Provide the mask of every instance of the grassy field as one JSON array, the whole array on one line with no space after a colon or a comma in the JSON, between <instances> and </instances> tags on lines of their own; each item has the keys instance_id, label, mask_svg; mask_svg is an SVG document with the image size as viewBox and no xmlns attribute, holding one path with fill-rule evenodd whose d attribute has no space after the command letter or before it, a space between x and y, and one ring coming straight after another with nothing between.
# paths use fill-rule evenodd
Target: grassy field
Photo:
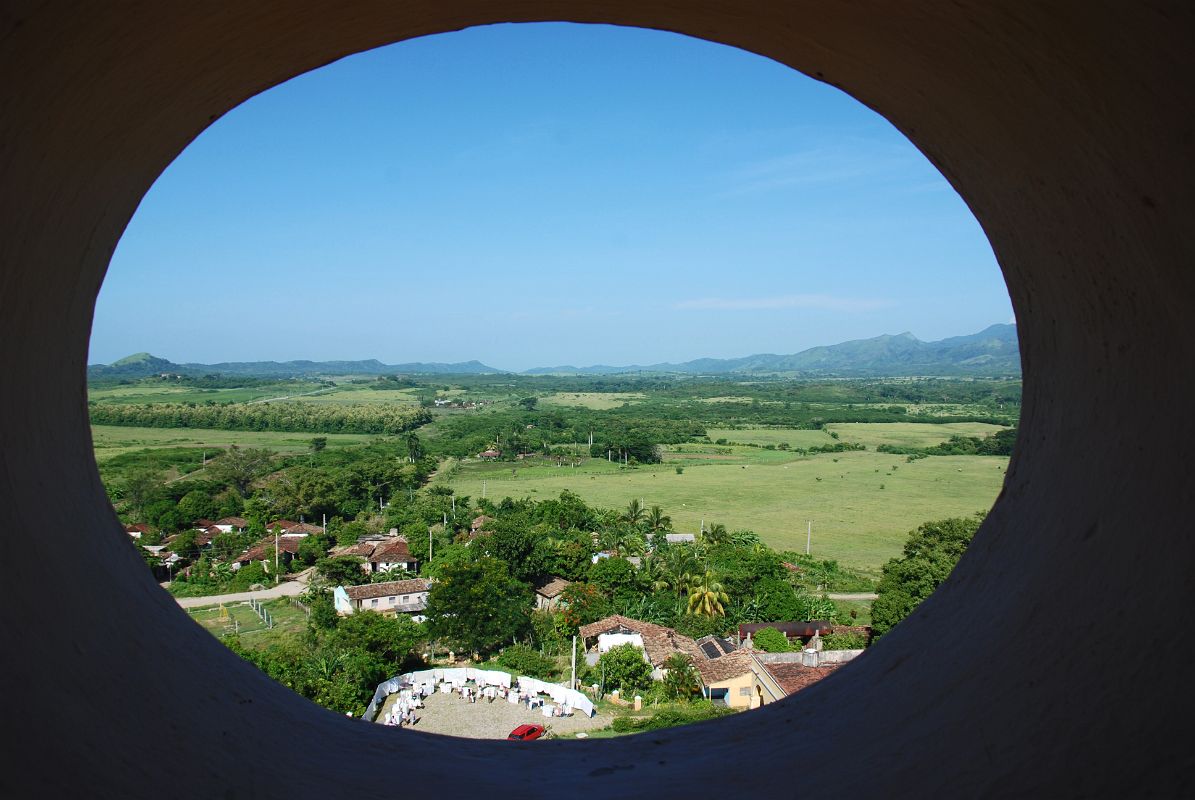
<instances>
[{"instance_id":1,"label":"grassy field","mask_svg":"<svg viewBox=\"0 0 1195 800\"><path fill-rule=\"evenodd\" d=\"M447 481L459 494L480 497L484 479L486 496L548 498L566 489L601 507L622 508L633 498L664 507L678 531L697 531L702 521L755 530L770 547L804 550L807 520L813 520L813 554L859 569L877 570L886 560L898 554L909 531L927 520L988 510L1001 488L1008 459L1001 457L932 457L909 463L905 457L864 451L800 457L780 451L706 446L707 453L690 444L665 464L626 470L602 460L583 459L578 467L541 464L462 464ZM676 465L683 464L683 474L676 474Z\"/></svg>"},{"instance_id":2,"label":"grassy field","mask_svg":"<svg viewBox=\"0 0 1195 800\"><path fill-rule=\"evenodd\" d=\"M319 436L327 437L329 448L348 446L381 438L370 434L324 434L169 428L148 428L92 425L94 452L98 463L118 455L147 448L176 447L208 447L219 450L234 444L243 447L267 448L284 453L307 451L312 438Z\"/></svg>"},{"instance_id":3,"label":"grassy field","mask_svg":"<svg viewBox=\"0 0 1195 800\"><path fill-rule=\"evenodd\" d=\"M642 393L623 392L598 393L594 392L559 392L539 398L539 402L546 406L580 407L595 410L608 410L621 407L628 404L646 399L646 395Z\"/></svg>"},{"instance_id":4,"label":"grassy field","mask_svg":"<svg viewBox=\"0 0 1195 800\"><path fill-rule=\"evenodd\" d=\"M724 438L728 441L760 445L788 443L792 448L807 448L822 445L831 445L836 442L827 432L820 430L809 430L778 428L749 428L737 429L709 428L706 435L713 441Z\"/></svg>"},{"instance_id":5,"label":"grassy field","mask_svg":"<svg viewBox=\"0 0 1195 800\"><path fill-rule=\"evenodd\" d=\"M253 648L264 648L270 644L290 638L302 632L306 626L306 616L304 612L292 605L288 599L278 599L263 604L273 618L275 625L272 629L267 628L260 618L247 603L227 604L222 610L220 606L187 609L188 614L193 620L218 637L238 633L243 645Z\"/></svg>"},{"instance_id":6,"label":"grassy field","mask_svg":"<svg viewBox=\"0 0 1195 800\"><path fill-rule=\"evenodd\" d=\"M246 402L293 395L314 391L320 388L318 384L297 383L273 386L269 385L244 388L220 389L201 389L183 386L157 385L142 385L114 386L89 389L89 400L97 402L129 404L156 403L167 403Z\"/></svg>"},{"instance_id":7,"label":"grassy field","mask_svg":"<svg viewBox=\"0 0 1195 800\"><path fill-rule=\"evenodd\" d=\"M827 430L837 432L842 441L860 443L872 448L882 444L907 447L930 447L944 442L953 436L985 437L1003 429L1003 426L974 422L936 424L930 423L832 423L825 426Z\"/></svg>"}]
</instances>

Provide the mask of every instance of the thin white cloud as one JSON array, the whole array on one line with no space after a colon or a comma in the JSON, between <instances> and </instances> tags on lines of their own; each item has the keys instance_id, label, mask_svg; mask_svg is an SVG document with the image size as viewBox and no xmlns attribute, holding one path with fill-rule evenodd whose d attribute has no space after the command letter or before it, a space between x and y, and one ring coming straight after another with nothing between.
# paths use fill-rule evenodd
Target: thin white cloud
<instances>
[{"instance_id":1,"label":"thin white cloud","mask_svg":"<svg viewBox=\"0 0 1195 800\"><path fill-rule=\"evenodd\" d=\"M909 178L918 166L914 153L890 146L878 146L856 142L844 142L813 148L751 163L727 174L731 185L724 191L725 195L737 195L785 187L844 183L865 179L871 181L899 176ZM927 184L923 176L918 175L920 185Z\"/></svg>"},{"instance_id":2,"label":"thin white cloud","mask_svg":"<svg viewBox=\"0 0 1195 800\"><path fill-rule=\"evenodd\" d=\"M727 310L732 311L798 309L814 309L847 312L864 312L892 306L894 302L886 299L845 297L820 294L794 294L788 295L748 298L704 298L681 301L673 305L675 310Z\"/></svg>"}]
</instances>

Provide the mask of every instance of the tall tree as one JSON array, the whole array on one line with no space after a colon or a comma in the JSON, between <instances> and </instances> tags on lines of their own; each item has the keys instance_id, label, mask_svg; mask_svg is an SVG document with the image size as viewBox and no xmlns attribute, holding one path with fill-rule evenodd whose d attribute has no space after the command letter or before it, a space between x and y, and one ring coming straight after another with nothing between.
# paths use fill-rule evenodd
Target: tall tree
<instances>
[{"instance_id":1,"label":"tall tree","mask_svg":"<svg viewBox=\"0 0 1195 800\"><path fill-rule=\"evenodd\" d=\"M874 635L882 635L906 617L947 578L968 546L982 521L983 514L966 518L951 518L925 523L909 534L901 557L890 560L883 568L877 590L877 597L872 606L872 624Z\"/></svg>"},{"instance_id":2,"label":"tall tree","mask_svg":"<svg viewBox=\"0 0 1195 800\"><path fill-rule=\"evenodd\" d=\"M729 597L712 572L706 572L692 584L689 590L688 613L710 617L725 615L725 605L729 603Z\"/></svg>"},{"instance_id":3,"label":"tall tree","mask_svg":"<svg viewBox=\"0 0 1195 800\"><path fill-rule=\"evenodd\" d=\"M439 578L429 593L427 612L430 634L456 649L481 654L488 654L526 633L530 628L530 609L533 603L531 587L511 577L505 563L487 555L475 560L446 566L439 570Z\"/></svg>"}]
</instances>

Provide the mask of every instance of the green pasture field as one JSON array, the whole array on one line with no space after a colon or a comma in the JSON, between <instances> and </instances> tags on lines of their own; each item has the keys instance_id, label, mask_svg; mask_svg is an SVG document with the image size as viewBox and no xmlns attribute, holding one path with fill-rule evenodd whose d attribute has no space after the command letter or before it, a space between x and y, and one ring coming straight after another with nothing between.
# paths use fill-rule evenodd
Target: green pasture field
<instances>
[{"instance_id":1,"label":"green pasture field","mask_svg":"<svg viewBox=\"0 0 1195 800\"><path fill-rule=\"evenodd\" d=\"M841 441L864 444L871 449L883 444L906 447L930 447L944 442L953 436L966 436L983 438L1003 429L1003 426L976 422L944 423L895 423L829 423L824 428L838 433Z\"/></svg>"},{"instance_id":2,"label":"green pasture field","mask_svg":"<svg viewBox=\"0 0 1195 800\"><path fill-rule=\"evenodd\" d=\"M813 520L813 555L874 572L886 561L899 554L909 532L925 521L988 510L1002 486L1008 459L1002 457L942 456L908 462L905 456L860 451L800 457L780 451L714 447L708 455L725 455L725 459L700 462L700 452L689 452L681 474L676 474L674 462L625 470L599 459L585 459L580 467L464 462L447 481L459 494L480 497L486 479L486 496L496 500L506 496L548 499L567 489L598 506L621 508L636 497L646 505L660 505L672 518L675 530L695 533L702 521L753 530L774 549L804 550L807 520Z\"/></svg>"},{"instance_id":3,"label":"green pasture field","mask_svg":"<svg viewBox=\"0 0 1195 800\"><path fill-rule=\"evenodd\" d=\"M342 384L310 396L293 398L299 401L323 404L348 405L383 403L414 406L419 404L419 389L408 388L404 389L370 389L365 386L354 384Z\"/></svg>"},{"instance_id":4,"label":"green pasture field","mask_svg":"<svg viewBox=\"0 0 1195 800\"><path fill-rule=\"evenodd\" d=\"M88 396L92 402L127 404L164 403L248 402L277 397L291 396L320 389L318 384L311 383L224 389L202 389L184 386L156 385L143 385L111 386L89 389Z\"/></svg>"},{"instance_id":5,"label":"green pasture field","mask_svg":"<svg viewBox=\"0 0 1195 800\"><path fill-rule=\"evenodd\" d=\"M791 448L804 448L835 444L835 440L826 431L785 428L744 428L740 429L708 428L706 436L714 441L723 438L733 442L762 445L788 443Z\"/></svg>"},{"instance_id":6,"label":"green pasture field","mask_svg":"<svg viewBox=\"0 0 1195 800\"><path fill-rule=\"evenodd\" d=\"M589 392L559 392L540 397L539 402L546 406L580 407L593 410L608 410L622 407L630 403L641 401L648 397L643 393L635 392L611 392L607 393Z\"/></svg>"},{"instance_id":7,"label":"green pasture field","mask_svg":"<svg viewBox=\"0 0 1195 800\"><path fill-rule=\"evenodd\" d=\"M357 434L236 431L178 428L154 428L92 425L93 449L98 463L124 453L151 448L176 447L208 447L219 450L234 444L243 447L266 448L283 453L303 452L309 449L311 440L316 437L326 437L328 447L344 447L368 442L381 437L371 434Z\"/></svg>"}]
</instances>

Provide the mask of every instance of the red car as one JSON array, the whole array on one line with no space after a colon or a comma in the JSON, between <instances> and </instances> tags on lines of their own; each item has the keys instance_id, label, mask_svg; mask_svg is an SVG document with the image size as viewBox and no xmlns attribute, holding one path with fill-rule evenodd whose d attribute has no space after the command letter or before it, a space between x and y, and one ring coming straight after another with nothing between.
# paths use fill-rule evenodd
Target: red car
<instances>
[{"instance_id":1,"label":"red car","mask_svg":"<svg viewBox=\"0 0 1195 800\"><path fill-rule=\"evenodd\" d=\"M519 741L527 741L537 739L543 735L545 730L543 726L532 724L525 724L517 726L508 736L506 740Z\"/></svg>"}]
</instances>

